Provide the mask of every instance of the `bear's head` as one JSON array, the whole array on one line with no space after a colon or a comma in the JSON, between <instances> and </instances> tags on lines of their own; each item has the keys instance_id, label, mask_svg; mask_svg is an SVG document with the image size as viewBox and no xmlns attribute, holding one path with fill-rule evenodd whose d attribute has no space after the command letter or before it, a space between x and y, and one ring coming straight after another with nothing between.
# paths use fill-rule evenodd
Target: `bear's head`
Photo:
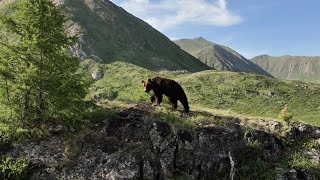
<instances>
[{"instance_id":1,"label":"bear's head","mask_svg":"<svg viewBox=\"0 0 320 180\"><path fill-rule=\"evenodd\" d=\"M153 81L150 79L146 80L142 80L142 83L144 87L144 92L148 92L147 93L151 90L152 90L153 86Z\"/></svg>"}]
</instances>

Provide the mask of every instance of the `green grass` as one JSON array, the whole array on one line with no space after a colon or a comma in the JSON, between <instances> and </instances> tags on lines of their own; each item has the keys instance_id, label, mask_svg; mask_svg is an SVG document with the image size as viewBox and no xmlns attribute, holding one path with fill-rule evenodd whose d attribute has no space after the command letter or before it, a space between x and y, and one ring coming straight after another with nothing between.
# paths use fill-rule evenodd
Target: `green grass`
<instances>
[{"instance_id":1,"label":"green grass","mask_svg":"<svg viewBox=\"0 0 320 180\"><path fill-rule=\"evenodd\" d=\"M147 94L143 92L141 80L156 76L161 76L174 79L181 84L186 92L190 105L192 111L205 109L209 111L222 113L227 112L228 114L249 117L276 118L287 102L289 111L293 116L293 120L302 121L309 124L320 125L320 85L312 84L294 81L286 81L257 75L241 73L214 71L215 70L206 71L190 74L177 74L169 72L155 72L130 64L122 62L117 62L110 64L97 64L91 60L86 60L82 62L82 71L91 72L99 68L104 72L104 78L98 81L93 83L89 97L96 95L102 94L102 100L115 101L113 100L121 101L125 103L148 102L152 93Z\"/></svg>"}]
</instances>

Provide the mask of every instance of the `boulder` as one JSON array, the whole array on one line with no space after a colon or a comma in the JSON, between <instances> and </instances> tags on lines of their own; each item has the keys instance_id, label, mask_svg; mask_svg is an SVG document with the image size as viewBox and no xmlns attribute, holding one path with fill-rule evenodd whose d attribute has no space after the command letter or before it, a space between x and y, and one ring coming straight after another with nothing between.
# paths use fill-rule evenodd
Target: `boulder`
<instances>
[{"instance_id":1,"label":"boulder","mask_svg":"<svg viewBox=\"0 0 320 180\"><path fill-rule=\"evenodd\" d=\"M103 76L103 73L99 70L96 71L91 74L91 77L96 81L100 80Z\"/></svg>"}]
</instances>

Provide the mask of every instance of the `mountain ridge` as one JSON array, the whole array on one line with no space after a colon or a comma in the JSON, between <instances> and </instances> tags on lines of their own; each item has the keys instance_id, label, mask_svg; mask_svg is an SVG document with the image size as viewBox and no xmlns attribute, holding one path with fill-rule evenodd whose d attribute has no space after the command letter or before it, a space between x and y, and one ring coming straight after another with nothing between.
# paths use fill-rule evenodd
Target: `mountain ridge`
<instances>
[{"instance_id":1,"label":"mountain ridge","mask_svg":"<svg viewBox=\"0 0 320 180\"><path fill-rule=\"evenodd\" d=\"M225 70L237 72L242 72L259 74L267 76L272 77L271 75L241 55L231 48L226 46L217 44L209 41L202 37L191 39L182 39L174 41L180 48L187 52L209 66L215 69L221 70Z\"/></svg>"},{"instance_id":2,"label":"mountain ridge","mask_svg":"<svg viewBox=\"0 0 320 180\"><path fill-rule=\"evenodd\" d=\"M115 61L122 61L131 63L148 69L157 71L166 70L186 70L190 72L195 72L209 69L211 68L182 50L167 37L142 20L129 13L109 0L67 0L53 0L54 4L61 7L66 16L67 21L65 26L67 31L70 35L78 37L78 42L70 48L74 54L81 59L89 58L104 63L111 63ZM5 7L16 0L3 0L0 4L0 9L5 9Z\"/></svg>"},{"instance_id":3,"label":"mountain ridge","mask_svg":"<svg viewBox=\"0 0 320 180\"><path fill-rule=\"evenodd\" d=\"M320 56L294 56L290 55L278 56L261 55L253 58L250 60L254 63L277 78L291 80L299 80L316 83L320 83Z\"/></svg>"}]
</instances>

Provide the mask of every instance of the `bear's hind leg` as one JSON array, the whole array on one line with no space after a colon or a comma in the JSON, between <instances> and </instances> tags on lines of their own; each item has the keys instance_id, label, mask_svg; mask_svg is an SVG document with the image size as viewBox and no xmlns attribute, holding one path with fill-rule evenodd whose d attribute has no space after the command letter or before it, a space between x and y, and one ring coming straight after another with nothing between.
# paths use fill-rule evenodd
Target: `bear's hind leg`
<instances>
[{"instance_id":1,"label":"bear's hind leg","mask_svg":"<svg viewBox=\"0 0 320 180\"><path fill-rule=\"evenodd\" d=\"M182 104L185 110L185 112L189 113L187 112L189 112L189 108L190 108L188 104L188 102L186 98L187 97L183 98L179 100Z\"/></svg>"}]
</instances>

